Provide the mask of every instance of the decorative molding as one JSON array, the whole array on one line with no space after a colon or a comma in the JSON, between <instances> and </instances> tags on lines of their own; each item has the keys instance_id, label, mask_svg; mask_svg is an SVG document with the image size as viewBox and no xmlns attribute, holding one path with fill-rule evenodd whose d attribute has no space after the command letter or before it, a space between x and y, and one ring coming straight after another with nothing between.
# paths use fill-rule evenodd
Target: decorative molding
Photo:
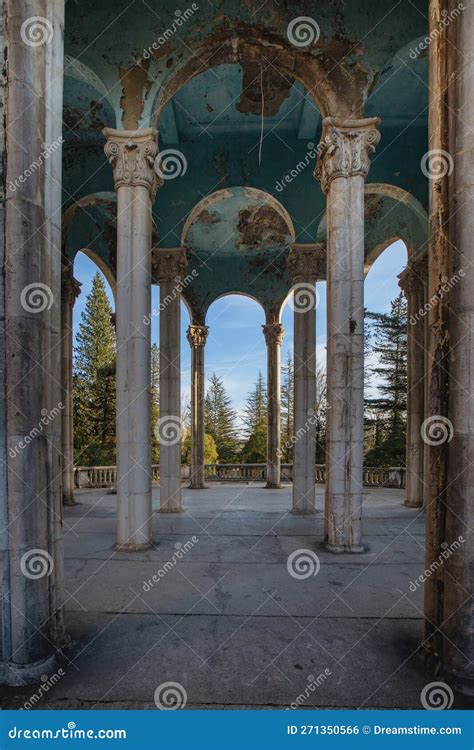
<instances>
[{"instance_id":1,"label":"decorative molding","mask_svg":"<svg viewBox=\"0 0 474 750\"><path fill-rule=\"evenodd\" d=\"M413 260L398 276L399 282L399 286L406 297L410 294L421 292L424 289L428 282L428 261L427 256L424 256L417 260Z\"/></svg>"},{"instance_id":2,"label":"decorative molding","mask_svg":"<svg viewBox=\"0 0 474 750\"><path fill-rule=\"evenodd\" d=\"M104 128L103 133L107 140L104 149L107 158L113 169L114 182L116 191L120 186L142 186L148 189L153 201L157 188L164 182L157 173L156 169L158 149L157 138L157 131L153 128L132 131Z\"/></svg>"},{"instance_id":3,"label":"decorative molding","mask_svg":"<svg viewBox=\"0 0 474 750\"><path fill-rule=\"evenodd\" d=\"M380 118L375 117L357 120L340 121L332 117L326 117L323 122L322 138L318 147L318 158L314 174L321 184L321 188L326 195L333 179L340 177L348 178L356 175L367 176L369 169L371 156L380 140L380 133L378 129Z\"/></svg>"},{"instance_id":4,"label":"decorative molding","mask_svg":"<svg viewBox=\"0 0 474 750\"><path fill-rule=\"evenodd\" d=\"M187 249L183 247L182 248L162 249L154 249L152 252L152 263L153 271L158 282L164 282L175 281L179 283L185 273L187 266Z\"/></svg>"},{"instance_id":5,"label":"decorative molding","mask_svg":"<svg viewBox=\"0 0 474 750\"><path fill-rule=\"evenodd\" d=\"M284 326L280 323L269 323L262 325L262 327L267 347L269 347L273 345L277 345L281 346L283 342L285 331Z\"/></svg>"},{"instance_id":6,"label":"decorative molding","mask_svg":"<svg viewBox=\"0 0 474 750\"><path fill-rule=\"evenodd\" d=\"M197 348L205 346L209 330L208 326L202 325L190 324L187 330L187 338L189 343L192 348Z\"/></svg>"},{"instance_id":7,"label":"decorative molding","mask_svg":"<svg viewBox=\"0 0 474 750\"><path fill-rule=\"evenodd\" d=\"M81 287L83 285L72 276L68 273L63 273L62 280L62 286L61 293L63 302L67 303L68 305L72 307L80 293Z\"/></svg>"},{"instance_id":8,"label":"decorative molding","mask_svg":"<svg viewBox=\"0 0 474 750\"><path fill-rule=\"evenodd\" d=\"M296 282L312 282L325 277L326 261L326 248L324 243L319 243L314 245L292 245L287 258L287 266L290 277Z\"/></svg>"}]
</instances>

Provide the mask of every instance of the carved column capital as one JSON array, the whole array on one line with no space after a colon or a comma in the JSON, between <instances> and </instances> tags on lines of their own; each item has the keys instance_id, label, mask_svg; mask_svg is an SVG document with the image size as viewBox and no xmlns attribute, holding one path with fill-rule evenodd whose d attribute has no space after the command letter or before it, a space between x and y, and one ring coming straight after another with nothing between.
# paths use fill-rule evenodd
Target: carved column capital
<instances>
[{"instance_id":1,"label":"carved column capital","mask_svg":"<svg viewBox=\"0 0 474 750\"><path fill-rule=\"evenodd\" d=\"M281 323L265 323L262 327L267 347L274 345L282 346L284 335L285 332L284 327Z\"/></svg>"},{"instance_id":2,"label":"carved column capital","mask_svg":"<svg viewBox=\"0 0 474 750\"><path fill-rule=\"evenodd\" d=\"M187 338L191 348L197 348L205 346L209 330L208 326L200 325L190 324L187 330Z\"/></svg>"},{"instance_id":3,"label":"carved column capital","mask_svg":"<svg viewBox=\"0 0 474 750\"><path fill-rule=\"evenodd\" d=\"M399 286L406 297L411 294L420 293L423 289L427 282L427 263L426 258L421 258L423 259L413 261L398 275L399 282Z\"/></svg>"},{"instance_id":4,"label":"carved column capital","mask_svg":"<svg viewBox=\"0 0 474 750\"><path fill-rule=\"evenodd\" d=\"M157 188L164 182L157 172L157 156L158 152L157 137L157 132L154 128L150 128L132 131L104 128L103 133L107 140L104 149L106 155L113 169L113 173L116 191L120 186L142 186L148 189L153 201Z\"/></svg>"},{"instance_id":5,"label":"carved column capital","mask_svg":"<svg viewBox=\"0 0 474 750\"><path fill-rule=\"evenodd\" d=\"M80 293L81 287L83 285L72 276L68 273L63 273L62 280L62 298L65 303L72 307Z\"/></svg>"},{"instance_id":6,"label":"carved column capital","mask_svg":"<svg viewBox=\"0 0 474 750\"><path fill-rule=\"evenodd\" d=\"M380 133L378 129L380 119L376 117L354 120L341 121L332 117L326 117L323 122L323 129L321 141L318 148L318 157L314 175L320 181L323 192L327 193L332 180L339 177L348 178L355 175L361 175L365 178L369 170L371 156L380 140Z\"/></svg>"},{"instance_id":7,"label":"carved column capital","mask_svg":"<svg viewBox=\"0 0 474 750\"><path fill-rule=\"evenodd\" d=\"M324 277L326 262L326 249L324 243L319 243L315 245L301 245L295 244L291 246L287 261L288 273L294 282L316 282L316 280Z\"/></svg>"},{"instance_id":8,"label":"carved column capital","mask_svg":"<svg viewBox=\"0 0 474 750\"><path fill-rule=\"evenodd\" d=\"M152 264L154 273L158 282L175 281L180 282L187 268L187 253L186 248L161 249L155 249L152 254Z\"/></svg>"}]
</instances>

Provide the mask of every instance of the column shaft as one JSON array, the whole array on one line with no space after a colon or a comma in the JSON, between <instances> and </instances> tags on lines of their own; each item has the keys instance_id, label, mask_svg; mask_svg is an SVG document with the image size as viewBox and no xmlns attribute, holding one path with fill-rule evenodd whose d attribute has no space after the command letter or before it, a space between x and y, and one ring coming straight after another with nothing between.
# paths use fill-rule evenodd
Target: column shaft
<instances>
[{"instance_id":1,"label":"column shaft","mask_svg":"<svg viewBox=\"0 0 474 750\"><path fill-rule=\"evenodd\" d=\"M423 315L424 295L425 284L422 275L425 264L417 264L413 267L407 268L400 278L400 285L404 291L407 301L408 314L407 337L407 439L406 462L406 496L405 505L409 507L423 507L423 496L424 444L422 438L422 427L425 417L425 323Z\"/></svg>"},{"instance_id":2,"label":"column shaft","mask_svg":"<svg viewBox=\"0 0 474 750\"><path fill-rule=\"evenodd\" d=\"M61 350L62 364L61 368L62 382L62 452L63 456L62 479L62 490L63 504L69 506L75 504L74 493L74 437L73 414L73 308L75 300L80 290L80 284L70 276L70 272L67 268L62 286L61 319L62 334L61 339Z\"/></svg>"},{"instance_id":3,"label":"column shaft","mask_svg":"<svg viewBox=\"0 0 474 750\"><path fill-rule=\"evenodd\" d=\"M379 139L377 118L348 122L339 122L332 118L325 119L317 172L327 197L327 221L328 243L327 272L327 389L328 395L325 534L328 549L335 552L362 552L361 528L363 483L364 355L364 179L369 167L369 157Z\"/></svg>"},{"instance_id":4,"label":"column shaft","mask_svg":"<svg viewBox=\"0 0 474 750\"><path fill-rule=\"evenodd\" d=\"M180 281L186 266L186 252L184 247L168 251L160 250L156 251L157 275L160 286L160 414L159 424L160 460L160 512L182 512L181 495L181 407L180 330L181 313L180 308Z\"/></svg>"},{"instance_id":5,"label":"column shaft","mask_svg":"<svg viewBox=\"0 0 474 750\"><path fill-rule=\"evenodd\" d=\"M310 514L315 512L315 470L316 448L315 426L316 390L316 317L315 313L317 302L315 283L320 271L322 246L305 250L301 246L293 245L288 258L289 272L295 283L293 290L294 332L294 425L293 448L293 498L292 513Z\"/></svg>"},{"instance_id":6,"label":"column shaft","mask_svg":"<svg viewBox=\"0 0 474 750\"><path fill-rule=\"evenodd\" d=\"M191 348L191 466L190 489L205 489L205 411L204 407L205 401L205 370L204 366L205 346L208 333L207 325L191 324L188 329L187 337Z\"/></svg>"},{"instance_id":7,"label":"column shaft","mask_svg":"<svg viewBox=\"0 0 474 750\"><path fill-rule=\"evenodd\" d=\"M280 370L281 358L281 349L284 333L283 326L277 321L270 320L262 327L264 333L267 349L267 472L266 487L270 489L280 488L281 470L281 445L280 388L281 374Z\"/></svg>"},{"instance_id":8,"label":"column shaft","mask_svg":"<svg viewBox=\"0 0 474 750\"><path fill-rule=\"evenodd\" d=\"M0 220L5 241L0 251L2 268L0 302L2 324L0 331L1 388L4 407L0 416L0 491L2 575L2 670L0 680L12 685L24 685L38 680L42 674L54 668L55 649L63 643L62 559L60 315L61 279L60 267L62 66L64 3L41 0L35 4L35 11L47 21L52 31L52 42L40 46L25 44L23 30L32 14L31 4L22 0L8 0L5 4L4 70L9 74L2 82L6 93L4 147L5 184L6 198ZM54 153L48 161L43 158L44 144L54 147Z\"/></svg>"},{"instance_id":9,"label":"column shaft","mask_svg":"<svg viewBox=\"0 0 474 750\"><path fill-rule=\"evenodd\" d=\"M151 521L152 508L151 499L152 470L151 465L151 357L150 324L151 296L151 233L152 229L151 208L157 182L152 163L157 153L156 132L152 129L133 131L119 131L106 128L104 133L108 139L105 151L113 167L117 194L117 287L116 310L117 356L117 545L120 550L135 551L150 547L152 538Z\"/></svg>"}]
</instances>

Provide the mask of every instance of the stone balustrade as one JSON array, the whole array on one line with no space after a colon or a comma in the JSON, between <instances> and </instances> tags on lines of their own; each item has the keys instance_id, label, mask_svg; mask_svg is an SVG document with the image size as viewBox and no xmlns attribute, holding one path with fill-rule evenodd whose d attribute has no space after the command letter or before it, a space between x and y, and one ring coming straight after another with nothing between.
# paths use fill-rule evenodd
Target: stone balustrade
<instances>
[{"instance_id":1,"label":"stone balustrade","mask_svg":"<svg viewBox=\"0 0 474 750\"><path fill-rule=\"evenodd\" d=\"M267 464L259 463L251 464L205 464L205 482L266 482ZM74 482L76 489L87 488L101 488L114 487L116 483L116 466L90 466L88 467L75 467L74 472ZM404 489L406 481L406 467L365 467L363 474L364 485L370 487L379 487ZM281 464L281 482L292 482L293 464ZM324 484L326 477L325 464L315 464L315 479L317 484ZM152 481L157 484L160 478L159 465L152 465ZM190 470L188 466L181 466L181 478L183 482L190 478Z\"/></svg>"}]
</instances>

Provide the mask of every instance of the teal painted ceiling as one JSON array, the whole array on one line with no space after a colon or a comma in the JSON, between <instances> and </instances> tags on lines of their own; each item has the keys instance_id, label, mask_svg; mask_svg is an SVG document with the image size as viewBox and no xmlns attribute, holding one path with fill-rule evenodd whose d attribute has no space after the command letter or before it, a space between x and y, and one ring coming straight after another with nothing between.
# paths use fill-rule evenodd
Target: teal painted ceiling
<instances>
[{"instance_id":1,"label":"teal painted ceiling","mask_svg":"<svg viewBox=\"0 0 474 750\"><path fill-rule=\"evenodd\" d=\"M65 31L66 67L64 94L64 203L69 208L76 200L91 197L67 224L65 246L69 258L86 246L113 271L115 264L115 207L103 194L113 195L112 173L103 153L102 127L158 126L160 152L175 154L180 166L176 178L164 180L153 206L156 246L173 247L187 241L195 265L212 255L211 271L203 273L189 294L201 309L226 290L247 292L269 304L283 295L289 283L284 262L291 240L307 244L325 239L325 199L314 176L315 148L321 136L322 111L339 106L355 115L382 117L381 138L367 182L383 186L366 201L366 253L393 237L402 237L416 249L425 242L427 181L419 166L427 147L427 56L414 51L427 29L427 2L398 3L381 1L267 3L259 14L254 3L221 1L201 6L164 40L163 36L185 9L173 2L109 0L68 0ZM299 15L315 17L320 34L317 42L304 50L288 43L288 22ZM278 202L290 222L283 221L281 211L264 217L260 235L252 218L257 210L253 191L261 191L271 206ZM226 198L213 202L200 217L195 207L222 190ZM408 194L411 200L393 197Z\"/></svg>"}]
</instances>

